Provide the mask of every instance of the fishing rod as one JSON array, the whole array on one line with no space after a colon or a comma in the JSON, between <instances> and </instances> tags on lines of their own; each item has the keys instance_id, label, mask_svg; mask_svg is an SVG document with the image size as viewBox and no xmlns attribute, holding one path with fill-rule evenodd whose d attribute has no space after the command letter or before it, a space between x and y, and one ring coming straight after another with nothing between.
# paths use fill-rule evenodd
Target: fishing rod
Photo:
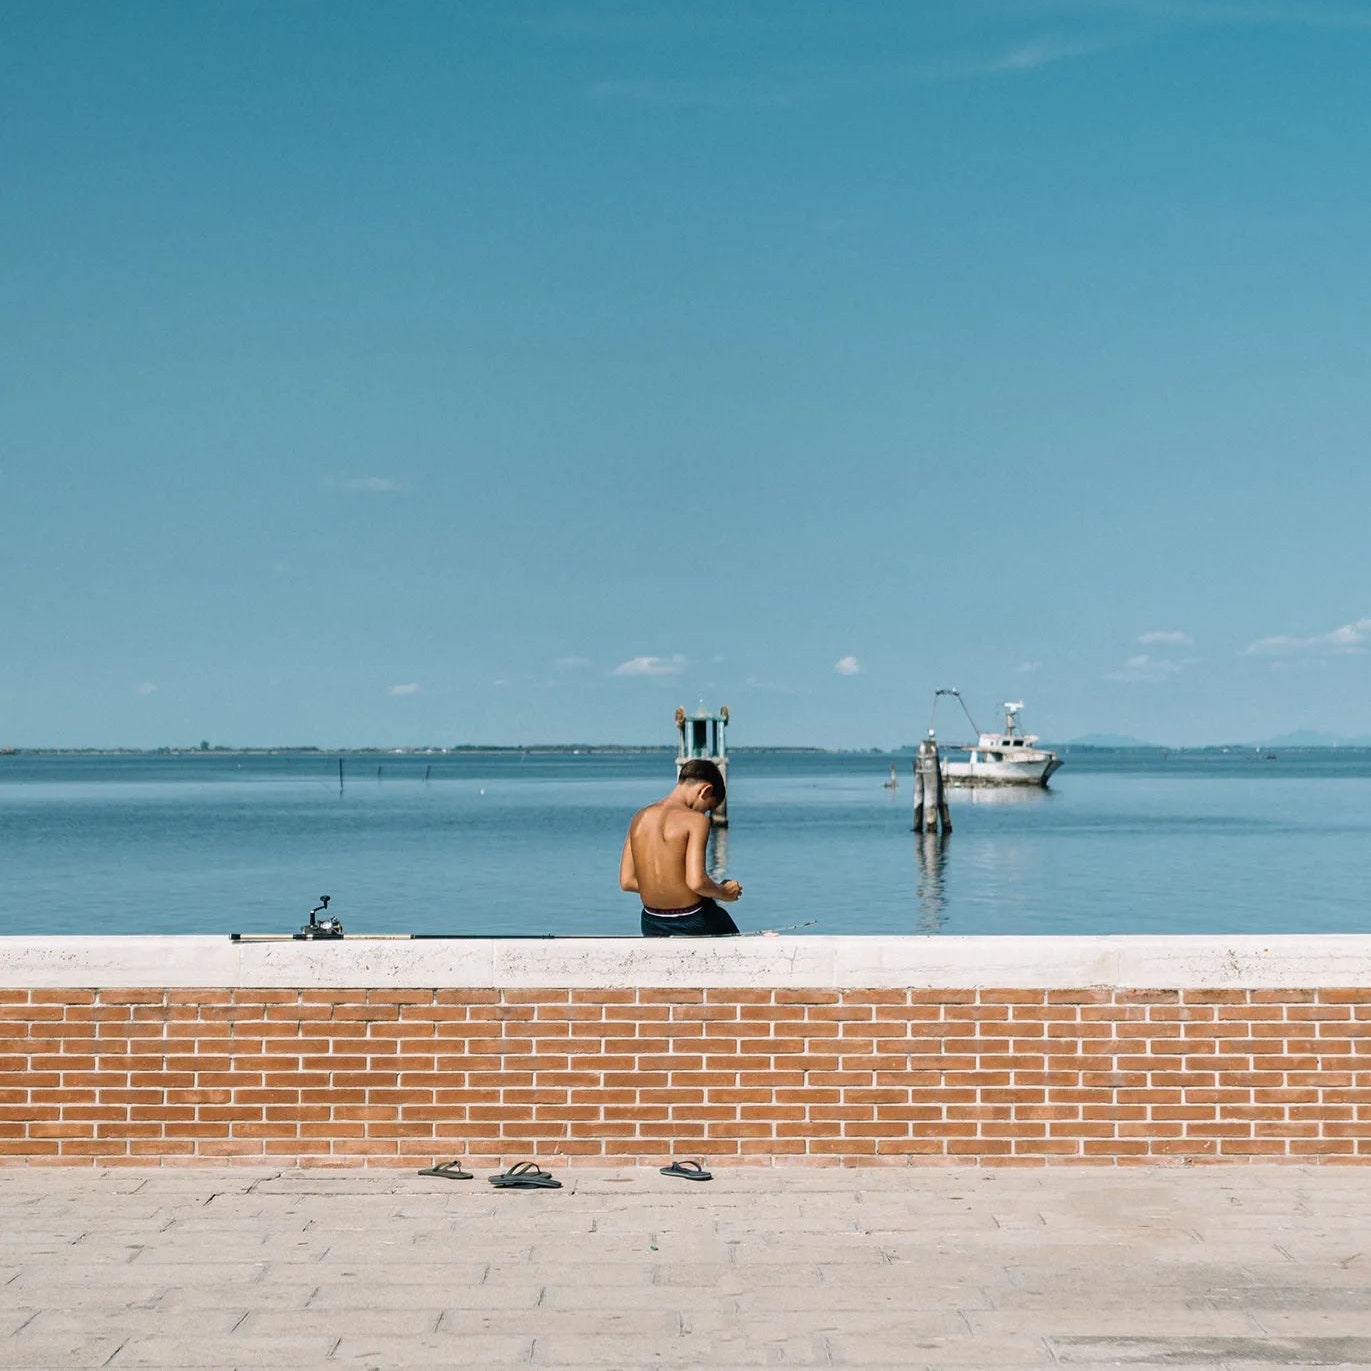
<instances>
[{"instance_id":1,"label":"fishing rod","mask_svg":"<svg viewBox=\"0 0 1371 1371\"><path fill-rule=\"evenodd\" d=\"M819 922L816 918L792 924L773 928L743 931L739 936L753 937L758 936L774 936L784 932L815 926Z\"/></svg>"},{"instance_id":2,"label":"fishing rod","mask_svg":"<svg viewBox=\"0 0 1371 1371\"><path fill-rule=\"evenodd\" d=\"M567 940L609 937L634 937L638 935L561 935L550 933L518 933L497 935L478 933L363 933L309 936L303 930L299 933L232 933L228 935L231 942L243 944L250 943L275 943L291 941L413 941L436 940L488 940L495 937L505 940L545 940L556 939Z\"/></svg>"},{"instance_id":3,"label":"fishing rod","mask_svg":"<svg viewBox=\"0 0 1371 1371\"><path fill-rule=\"evenodd\" d=\"M309 911L309 921L294 933L230 933L229 940L235 943L273 943L291 941L390 941L485 940L495 936L505 940L560 940L567 941L608 938L640 941L641 934L587 934L519 933L494 935L481 933L365 933L346 935L340 917L326 915L332 897L321 894L318 904ZM816 925L820 921L812 919L779 927L745 931L735 935L745 937L770 936Z\"/></svg>"},{"instance_id":4,"label":"fishing rod","mask_svg":"<svg viewBox=\"0 0 1371 1371\"><path fill-rule=\"evenodd\" d=\"M319 895L319 901L310 912L310 922L301 925L298 934L229 934L229 942L340 942L347 938L343 931L343 921L335 914L328 914L330 895ZM637 942L640 934L351 934L353 942L459 942L490 938L515 939L526 942L547 942L553 939L569 942L590 938L631 938ZM752 928L737 935L741 938L769 938L778 934L787 934L798 928L813 928L818 919L808 919L798 924L784 924L779 928Z\"/></svg>"},{"instance_id":5,"label":"fishing rod","mask_svg":"<svg viewBox=\"0 0 1371 1371\"><path fill-rule=\"evenodd\" d=\"M326 912L331 900L329 894L319 896L319 903L308 911L308 922L295 933L287 934L249 934L233 933L229 935L231 942L341 940L345 936L342 921L336 916L328 916ZM407 937L411 935L366 935L371 936ZM319 918L322 913L325 917Z\"/></svg>"},{"instance_id":6,"label":"fishing rod","mask_svg":"<svg viewBox=\"0 0 1371 1371\"><path fill-rule=\"evenodd\" d=\"M595 941L614 940L644 942L641 934L587 934L519 933L490 934L482 933L365 933L326 935L306 935L303 931L299 933L247 933L235 932L228 935L231 942L239 944L302 941L486 941L494 939L502 941ZM768 929L746 930L731 936L746 937L777 936L781 933L814 926L818 920L809 921Z\"/></svg>"},{"instance_id":7,"label":"fishing rod","mask_svg":"<svg viewBox=\"0 0 1371 1371\"><path fill-rule=\"evenodd\" d=\"M316 915L326 912L330 901L330 896L326 894L319 897L320 903L309 911L309 922L301 928L297 936L303 939L340 938L344 936L342 921L335 916L316 920Z\"/></svg>"}]
</instances>

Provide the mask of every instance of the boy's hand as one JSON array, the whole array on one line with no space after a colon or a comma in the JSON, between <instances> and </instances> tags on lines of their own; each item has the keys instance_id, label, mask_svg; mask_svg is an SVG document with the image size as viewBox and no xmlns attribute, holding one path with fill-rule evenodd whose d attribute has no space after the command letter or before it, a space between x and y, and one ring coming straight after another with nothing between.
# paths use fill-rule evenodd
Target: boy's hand
<instances>
[{"instance_id":1,"label":"boy's hand","mask_svg":"<svg viewBox=\"0 0 1371 1371\"><path fill-rule=\"evenodd\" d=\"M740 898L742 891L740 883L734 880L729 880L722 883L721 889L722 893L720 898L726 902L733 902Z\"/></svg>"}]
</instances>

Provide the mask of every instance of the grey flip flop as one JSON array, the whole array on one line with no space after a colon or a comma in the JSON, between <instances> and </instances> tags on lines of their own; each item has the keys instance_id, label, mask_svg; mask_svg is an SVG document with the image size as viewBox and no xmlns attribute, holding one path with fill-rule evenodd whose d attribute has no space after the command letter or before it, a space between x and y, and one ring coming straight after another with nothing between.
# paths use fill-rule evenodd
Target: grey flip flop
<instances>
[{"instance_id":1,"label":"grey flip flop","mask_svg":"<svg viewBox=\"0 0 1371 1371\"><path fill-rule=\"evenodd\" d=\"M702 1167L698 1162L686 1160L687 1161L675 1161L669 1166L660 1168L660 1173L666 1176L678 1177L694 1181L708 1181L713 1179L712 1173Z\"/></svg>"},{"instance_id":2,"label":"grey flip flop","mask_svg":"<svg viewBox=\"0 0 1371 1371\"><path fill-rule=\"evenodd\" d=\"M452 1180L465 1180L473 1178L473 1174L460 1168L460 1158L458 1158L444 1163L438 1163L431 1167L419 1169L417 1174L421 1176L432 1176Z\"/></svg>"}]
</instances>

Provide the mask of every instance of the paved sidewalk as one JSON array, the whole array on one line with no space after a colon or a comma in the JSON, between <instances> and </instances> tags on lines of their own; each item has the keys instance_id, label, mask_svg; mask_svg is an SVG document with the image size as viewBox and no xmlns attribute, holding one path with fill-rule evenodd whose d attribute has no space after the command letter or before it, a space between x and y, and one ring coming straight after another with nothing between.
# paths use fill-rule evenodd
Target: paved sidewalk
<instances>
[{"instance_id":1,"label":"paved sidewalk","mask_svg":"<svg viewBox=\"0 0 1371 1371\"><path fill-rule=\"evenodd\" d=\"M1216 1167L1196 1169L899 1170L725 1169L706 1185L664 1178L654 1170L561 1171L562 1191L494 1192L483 1179L454 1183L400 1172L0 1169L0 1368L317 1368L501 1367L1004 1366L1261 1367L1301 1364L1371 1367L1371 1173L1354 1169Z\"/></svg>"}]
</instances>

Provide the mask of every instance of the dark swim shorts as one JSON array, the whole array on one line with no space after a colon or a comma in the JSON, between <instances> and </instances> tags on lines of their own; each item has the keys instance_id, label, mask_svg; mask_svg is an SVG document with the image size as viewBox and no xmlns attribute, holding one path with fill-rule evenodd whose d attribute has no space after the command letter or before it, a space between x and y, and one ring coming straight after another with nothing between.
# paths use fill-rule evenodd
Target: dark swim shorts
<instances>
[{"instance_id":1,"label":"dark swim shorts","mask_svg":"<svg viewBox=\"0 0 1371 1371\"><path fill-rule=\"evenodd\" d=\"M707 899L690 909L666 911L643 908L641 923L642 936L649 937L692 936L703 937L737 935L739 930L729 914L712 899Z\"/></svg>"}]
</instances>

